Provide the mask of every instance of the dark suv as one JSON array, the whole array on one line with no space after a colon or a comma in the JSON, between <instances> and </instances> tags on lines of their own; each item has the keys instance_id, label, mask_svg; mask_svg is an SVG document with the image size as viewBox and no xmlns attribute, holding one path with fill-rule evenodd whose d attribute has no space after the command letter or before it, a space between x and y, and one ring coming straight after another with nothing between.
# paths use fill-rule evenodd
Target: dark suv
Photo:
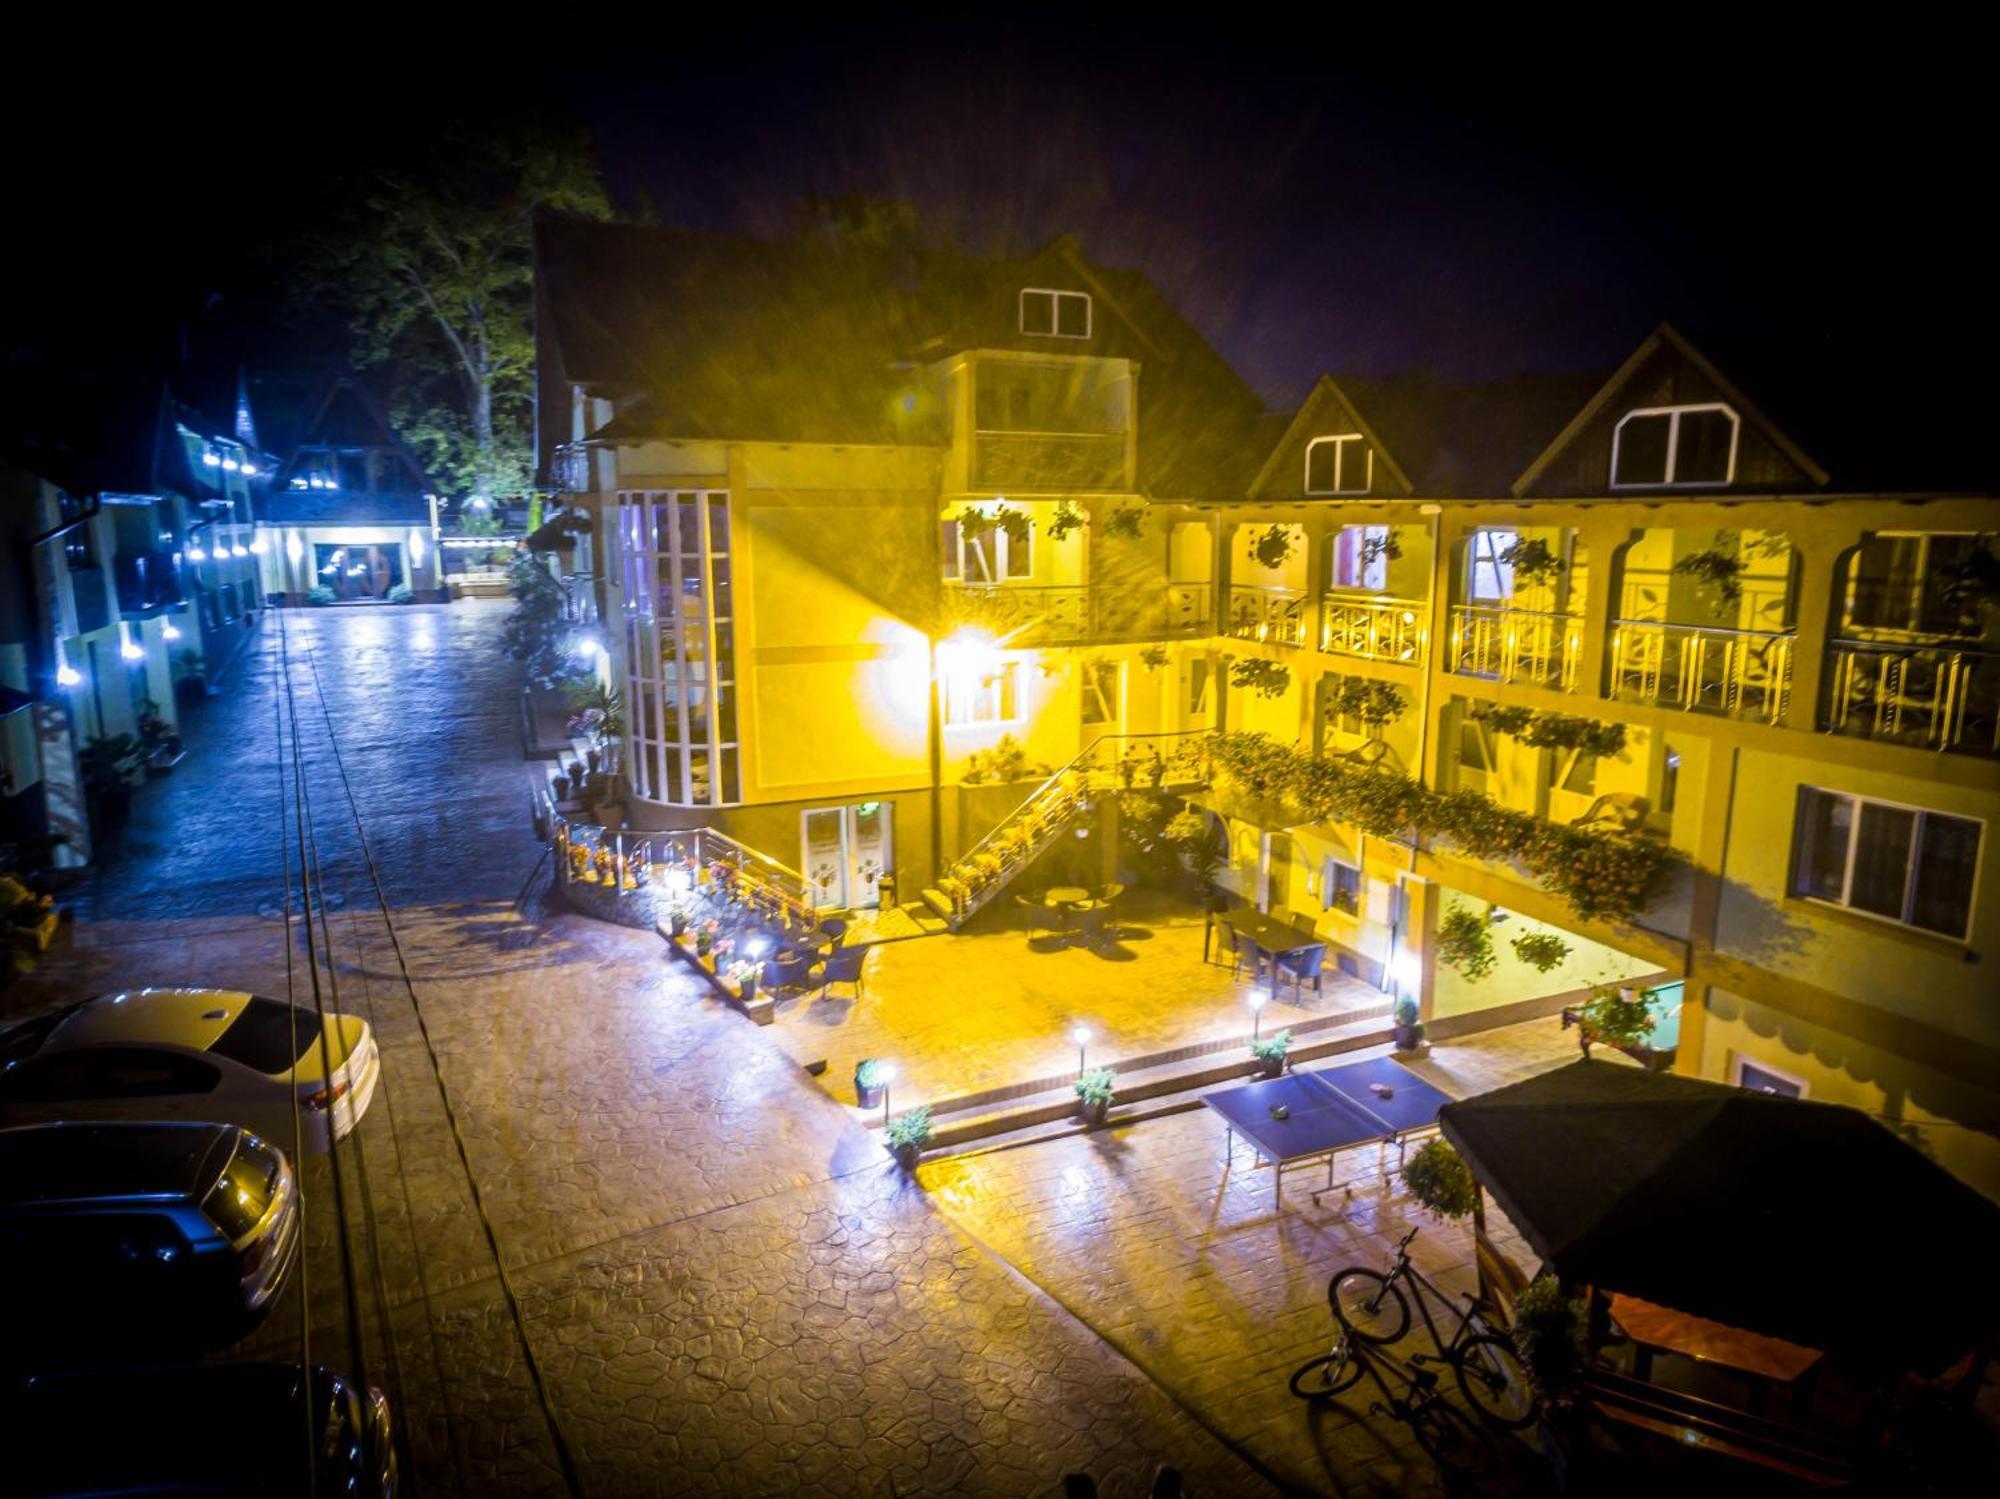
<instances>
[{"instance_id":1,"label":"dark suv","mask_svg":"<svg viewBox=\"0 0 2000 1499\"><path fill-rule=\"evenodd\" d=\"M315 1493L330 1499L392 1499L398 1475L387 1399L322 1366L312 1369L310 1383L297 1363L248 1363L81 1371L0 1382L0 1447L8 1456L0 1491L30 1499L118 1495L268 1496Z\"/></svg>"},{"instance_id":2,"label":"dark suv","mask_svg":"<svg viewBox=\"0 0 2000 1499\"><path fill-rule=\"evenodd\" d=\"M298 1195L292 1169L280 1151L237 1126L210 1123L76 1122L0 1129L0 1284L16 1288L13 1327L27 1334L38 1328L95 1342L100 1333L126 1349L162 1335L212 1344L234 1340L259 1318L282 1287L298 1254L300 1231Z\"/></svg>"}]
</instances>

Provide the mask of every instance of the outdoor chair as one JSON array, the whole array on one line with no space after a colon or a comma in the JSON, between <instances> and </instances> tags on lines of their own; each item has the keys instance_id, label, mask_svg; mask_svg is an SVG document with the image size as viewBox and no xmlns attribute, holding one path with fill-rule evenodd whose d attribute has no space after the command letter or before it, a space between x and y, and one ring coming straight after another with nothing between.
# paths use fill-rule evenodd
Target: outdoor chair
<instances>
[{"instance_id":1,"label":"outdoor chair","mask_svg":"<svg viewBox=\"0 0 2000 1499\"><path fill-rule=\"evenodd\" d=\"M1326 952L1325 946L1316 946L1276 958L1277 969L1293 978L1296 998L1305 980L1310 978L1317 994L1322 990L1322 973Z\"/></svg>"},{"instance_id":2,"label":"outdoor chair","mask_svg":"<svg viewBox=\"0 0 2000 1499\"><path fill-rule=\"evenodd\" d=\"M848 984L853 986L855 998L860 998L865 990L864 968L870 949L867 945L854 948L836 948L822 963L818 977L818 993L823 995L832 984Z\"/></svg>"},{"instance_id":3,"label":"outdoor chair","mask_svg":"<svg viewBox=\"0 0 2000 1499\"><path fill-rule=\"evenodd\" d=\"M1106 923L1111 913L1105 905L1099 903L1090 906L1077 908L1076 913L1078 928L1085 945L1094 948L1101 944L1106 932Z\"/></svg>"},{"instance_id":4,"label":"outdoor chair","mask_svg":"<svg viewBox=\"0 0 2000 1499\"><path fill-rule=\"evenodd\" d=\"M809 981L812 968L816 960L816 954L808 950L794 956L770 958L764 965L763 982L766 988L773 990L804 987Z\"/></svg>"},{"instance_id":5,"label":"outdoor chair","mask_svg":"<svg viewBox=\"0 0 2000 1499\"><path fill-rule=\"evenodd\" d=\"M1025 931L1031 943L1035 937L1038 923L1048 919L1049 914L1043 902L1026 896L1016 894L1010 898L1021 912Z\"/></svg>"},{"instance_id":6,"label":"outdoor chair","mask_svg":"<svg viewBox=\"0 0 2000 1499\"><path fill-rule=\"evenodd\" d=\"M819 923L818 930L830 939L837 950L841 945L850 924L843 918L827 918Z\"/></svg>"},{"instance_id":7,"label":"outdoor chair","mask_svg":"<svg viewBox=\"0 0 2000 1499\"><path fill-rule=\"evenodd\" d=\"M1100 888L1095 894L1095 898L1107 904L1115 901L1124 893L1127 887L1117 883L1110 883Z\"/></svg>"}]
</instances>

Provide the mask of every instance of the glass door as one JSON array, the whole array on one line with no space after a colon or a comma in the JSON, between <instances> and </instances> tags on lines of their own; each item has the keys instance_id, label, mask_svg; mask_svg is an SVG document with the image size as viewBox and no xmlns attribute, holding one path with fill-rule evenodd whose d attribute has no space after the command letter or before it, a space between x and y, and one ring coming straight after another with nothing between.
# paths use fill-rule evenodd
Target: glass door
<instances>
[{"instance_id":1,"label":"glass door","mask_svg":"<svg viewBox=\"0 0 2000 1499\"><path fill-rule=\"evenodd\" d=\"M891 805L881 802L868 802L839 807L808 809L802 814L803 871L813 890L815 902L823 909L857 909L875 905L879 899L879 880L893 868Z\"/></svg>"}]
</instances>

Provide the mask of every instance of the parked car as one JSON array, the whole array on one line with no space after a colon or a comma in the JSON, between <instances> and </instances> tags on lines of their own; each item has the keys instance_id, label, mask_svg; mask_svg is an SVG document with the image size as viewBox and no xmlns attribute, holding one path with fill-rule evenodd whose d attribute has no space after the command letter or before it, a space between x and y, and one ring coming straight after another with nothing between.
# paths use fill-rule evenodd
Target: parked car
<instances>
[{"instance_id":1,"label":"parked car","mask_svg":"<svg viewBox=\"0 0 2000 1499\"><path fill-rule=\"evenodd\" d=\"M0 1127L48 1120L101 1118L190 1119L243 1125L268 1140L316 1152L348 1133L366 1110L380 1073L379 1055L370 1026L357 1016L329 1016L323 1028L315 1010L237 991L194 988L148 988L101 995L0 1034Z\"/></svg>"},{"instance_id":2,"label":"parked car","mask_svg":"<svg viewBox=\"0 0 2000 1499\"><path fill-rule=\"evenodd\" d=\"M26 1377L0 1387L0 1437L7 1453L5 1492L35 1499L114 1495L265 1496L314 1493L392 1499L397 1481L390 1408L385 1396L323 1366L312 1369L310 1383L298 1363L244 1363L81 1371Z\"/></svg>"},{"instance_id":3,"label":"parked car","mask_svg":"<svg viewBox=\"0 0 2000 1499\"><path fill-rule=\"evenodd\" d=\"M0 1129L0 1286L10 1287L6 1326L17 1358L53 1333L81 1352L109 1338L126 1345L157 1339L215 1344L232 1341L260 1316L285 1283L299 1252L301 1217L295 1175L281 1151L237 1126L188 1122L76 1122Z\"/></svg>"}]
</instances>

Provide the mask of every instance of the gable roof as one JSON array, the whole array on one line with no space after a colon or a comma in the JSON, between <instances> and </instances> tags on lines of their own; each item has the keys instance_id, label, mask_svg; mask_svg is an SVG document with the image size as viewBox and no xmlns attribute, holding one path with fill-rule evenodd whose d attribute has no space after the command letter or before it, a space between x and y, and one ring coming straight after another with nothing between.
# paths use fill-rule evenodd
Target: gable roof
<instances>
[{"instance_id":1,"label":"gable roof","mask_svg":"<svg viewBox=\"0 0 2000 1499\"><path fill-rule=\"evenodd\" d=\"M1690 365L1736 412L1741 419L1754 425L1776 449L1815 485L1825 486L1830 475L1809 457L1744 394L1670 324L1663 322L1644 340L1510 486L1515 495L1524 496L1537 486L1563 453L1605 415L1617 409L1616 402L1660 353L1668 352Z\"/></svg>"},{"instance_id":2,"label":"gable roof","mask_svg":"<svg viewBox=\"0 0 2000 1499\"><path fill-rule=\"evenodd\" d=\"M300 461L301 450L325 448L363 448L386 449L397 455L408 483L392 493L423 493L429 485L421 462L395 432L384 409L364 384L349 374L330 378L294 446L278 469L273 484L274 491L285 492Z\"/></svg>"},{"instance_id":3,"label":"gable roof","mask_svg":"<svg viewBox=\"0 0 2000 1499\"><path fill-rule=\"evenodd\" d=\"M1350 429L1358 433L1385 468L1394 484L1406 496L1413 490L1410 480L1382 439L1330 374L1322 374L1271 450L1246 492L1253 498L1322 498L1306 492L1303 456L1313 438L1325 435L1343 435ZM1299 482L1295 487L1285 475L1285 463L1289 460ZM1335 427L1325 425L1328 412L1334 413Z\"/></svg>"}]
</instances>

